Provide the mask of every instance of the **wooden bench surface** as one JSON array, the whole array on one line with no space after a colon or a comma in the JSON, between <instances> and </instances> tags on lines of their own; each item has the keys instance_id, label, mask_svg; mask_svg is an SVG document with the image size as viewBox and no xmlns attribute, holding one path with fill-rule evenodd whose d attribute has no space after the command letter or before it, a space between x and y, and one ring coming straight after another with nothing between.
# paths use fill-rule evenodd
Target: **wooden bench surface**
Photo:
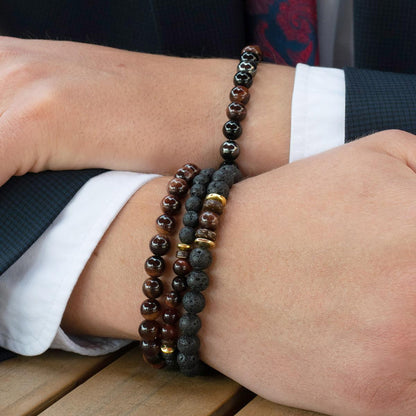
<instances>
[{"instance_id":1,"label":"wooden bench surface","mask_svg":"<svg viewBox=\"0 0 416 416\"><path fill-rule=\"evenodd\" d=\"M94 415L107 416L227 416L231 415L246 416L319 416L318 414L277 405L256 396L233 381L219 374L205 377L188 378L174 372L157 371L144 364L136 348L128 348L124 351L103 357L84 357L60 351L49 351L40 357L19 357L0 363L0 416L8 416L39 415L44 416L90 416Z\"/></svg>"}]
</instances>

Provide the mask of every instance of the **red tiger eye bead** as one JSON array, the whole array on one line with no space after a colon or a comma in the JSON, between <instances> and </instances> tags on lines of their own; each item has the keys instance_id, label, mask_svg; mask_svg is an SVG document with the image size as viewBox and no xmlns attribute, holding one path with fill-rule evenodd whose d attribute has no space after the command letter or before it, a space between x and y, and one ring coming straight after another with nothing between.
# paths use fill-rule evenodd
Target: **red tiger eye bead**
<instances>
[{"instance_id":1,"label":"red tiger eye bead","mask_svg":"<svg viewBox=\"0 0 416 416\"><path fill-rule=\"evenodd\" d=\"M247 111L244 105L238 102L231 102L228 106L226 112L227 116L231 119L233 120L240 121L244 119L246 117Z\"/></svg>"},{"instance_id":2,"label":"red tiger eye bead","mask_svg":"<svg viewBox=\"0 0 416 416\"><path fill-rule=\"evenodd\" d=\"M141 343L141 348L143 352L146 356L150 356L159 354L161 345L159 340L148 341L144 340Z\"/></svg>"},{"instance_id":3,"label":"red tiger eye bead","mask_svg":"<svg viewBox=\"0 0 416 416\"><path fill-rule=\"evenodd\" d=\"M166 324L162 324L161 331L161 338L164 340L176 340L179 336L179 331L177 327L172 325Z\"/></svg>"},{"instance_id":4,"label":"red tiger eye bead","mask_svg":"<svg viewBox=\"0 0 416 416\"><path fill-rule=\"evenodd\" d=\"M203 228L204 228L215 231L219 223L219 217L218 215L214 213L209 211L205 211L200 215L199 219L199 223L202 229Z\"/></svg>"},{"instance_id":5,"label":"red tiger eye bead","mask_svg":"<svg viewBox=\"0 0 416 416\"><path fill-rule=\"evenodd\" d=\"M247 104L250 98L250 94L248 89L246 87L242 86L238 85L240 86L235 86L230 92L230 101L234 102L238 102L243 104Z\"/></svg>"},{"instance_id":6,"label":"red tiger eye bead","mask_svg":"<svg viewBox=\"0 0 416 416\"><path fill-rule=\"evenodd\" d=\"M170 241L168 237L164 235L157 234L150 240L149 247L153 254L161 256L167 254L170 248Z\"/></svg>"},{"instance_id":7,"label":"red tiger eye bead","mask_svg":"<svg viewBox=\"0 0 416 416\"><path fill-rule=\"evenodd\" d=\"M161 306L159 302L157 300L153 299L146 299L144 302L143 300L140 310L143 317L148 320L154 320L158 318L161 314Z\"/></svg>"},{"instance_id":8,"label":"red tiger eye bead","mask_svg":"<svg viewBox=\"0 0 416 416\"><path fill-rule=\"evenodd\" d=\"M167 214L175 215L176 214L180 211L181 207L181 202L178 198L173 195L167 195L162 199L161 204L162 211Z\"/></svg>"},{"instance_id":9,"label":"red tiger eye bead","mask_svg":"<svg viewBox=\"0 0 416 416\"><path fill-rule=\"evenodd\" d=\"M156 340L156 339L160 337L160 326L158 322L154 320L145 320L140 324L139 329L139 333L143 340L150 341Z\"/></svg>"},{"instance_id":10,"label":"red tiger eye bead","mask_svg":"<svg viewBox=\"0 0 416 416\"><path fill-rule=\"evenodd\" d=\"M145 353L143 353L143 358L146 363L150 365L154 368L156 369L160 369L164 367L166 364L164 359L159 355L148 355Z\"/></svg>"},{"instance_id":11,"label":"red tiger eye bead","mask_svg":"<svg viewBox=\"0 0 416 416\"><path fill-rule=\"evenodd\" d=\"M200 172L200 170L196 165L189 163L187 163L181 168L176 172L175 177L183 179L188 182L188 183L192 181L195 176Z\"/></svg>"},{"instance_id":12,"label":"red tiger eye bead","mask_svg":"<svg viewBox=\"0 0 416 416\"><path fill-rule=\"evenodd\" d=\"M169 234L173 233L176 227L176 222L174 218L166 214L163 214L157 218L156 223L157 228L160 232Z\"/></svg>"},{"instance_id":13,"label":"red tiger eye bead","mask_svg":"<svg viewBox=\"0 0 416 416\"><path fill-rule=\"evenodd\" d=\"M163 284L161 280L157 278L149 278L144 281L142 289L144 294L149 298L156 298L160 297L163 293Z\"/></svg>"},{"instance_id":14,"label":"red tiger eye bead","mask_svg":"<svg viewBox=\"0 0 416 416\"><path fill-rule=\"evenodd\" d=\"M167 308L163 313L162 320L167 324L173 325L179 320L181 316L179 312L176 308Z\"/></svg>"},{"instance_id":15,"label":"red tiger eye bead","mask_svg":"<svg viewBox=\"0 0 416 416\"><path fill-rule=\"evenodd\" d=\"M186 259L182 259L180 258L176 260L173 265L173 270L177 275L181 275L182 276L188 274L192 271L192 268L188 261Z\"/></svg>"},{"instance_id":16,"label":"red tiger eye bead","mask_svg":"<svg viewBox=\"0 0 416 416\"><path fill-rule=\"evenodd\" d=\"M176 276L173 280L171 285L172 285L173 290L179 293L184 292L187 288L187 281L185 276Z\"/></svg>"},{"instance_id":17,"label":"red tiger eye bead","mask_svg":"<svg viewBox=\"0 0 416 416\"><path fill-rule=\"evenodd\" d=\"M148 275L152 277L158 277L162 275L165 269L165 264L164 259L158 256L151 256L146 260L145 265L145 270Z\"/></svg>"},{"instance_id":18,"label":"red tiger eye bead","mask_svg":"<svg viewBox=\"0 0 416 416\"><path fill-rule=\"evenodd\" d=\"M187 193L188 189L188 185L185 179L175 177L175 178L171 179L168 184L168 192L174 195L179 197L183 197Z\"/></svg>"},{"instance_id":19,"label":"red tiger eye bead","mask_svg":"<svg viewBox=\"0 0 416 416\"><path fill-rule=\"evenodd\" d=\"M167 293L165 299L165 304L169 307L174 308L180 305L181 299L180 295L175 291L170 291L172 292Z\"/></svg>"}]
</instances>

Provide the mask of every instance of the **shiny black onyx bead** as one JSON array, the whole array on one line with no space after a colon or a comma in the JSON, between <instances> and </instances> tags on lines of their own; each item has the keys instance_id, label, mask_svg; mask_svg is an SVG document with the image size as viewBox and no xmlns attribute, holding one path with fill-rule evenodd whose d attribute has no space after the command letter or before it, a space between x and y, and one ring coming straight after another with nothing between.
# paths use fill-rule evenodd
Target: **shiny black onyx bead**
<instances>
[{"instance_id":1,"label":"shiny black onyx bead","mask_svg":"<svg viewBox=\"0 0 416 416\"><path fill-rule=\"evenodd\" d=\"M194 196L190 196L186 201L185 206L187 211L194 211L199 212L202 206L202 199Z\"/></svg>"},{"instance_id":2,"label":"shiny black onyx bead","mask_svg":"<svg viewBox=\"0 0 416 416\"><path fill-rule=\"evenodd\" d=\"M233 141L225 141L222 145L220 149L220 153L224 160L230 161L234 160L239 156L240 152L240 148L237 142Z\"/></svg>"},{"instance_id":3,"label":"shiny black onyx bead","mask_svg":"<svg viewBox=\"0 0 416 416\"><path fill-rule=\"evenodd\" d=\"M196 315L191 313L187 313L181 317L179 321L179 328L182 334L187 335L194 335L200 330L201 326L201 322L200 318Z\"/></svg>"},{"instance_id":4,"label":"shiny black onyx bead","mask_svg":"<svg viewBox=\"0 0 416 416\"><path fill-rule=\"evenodd\" d=\"M187 277L187 284L190 290L199 292L205 290L209 285L209 278L207 274L205 272L201 271L192 271Z\"/></svg>"},{"instance_id":5,"label":"shiny black onyx bead","mask_svg":"<svg viewBox=\"0 0 416 416\"><path fill-rule=\"evenodd\" d=\"M214 181L209 184L207 189L207 193L216 193L228 198L229 194L230 188L224 181Z\"/></svg>"},{"instance_id":6,"label":"shiny black onyx bead","mask_svg":"<svg viewBox=\"0 0 416 416\"><path fill-rule=\"evenodd\" d=\"M185 213L183 217L183 224L186 226L192 227L196 227L198 224L198 218L199 216L197 212L195 211L189 211Z\"/></svg>"},{"instance_id":7,"label":"shiny black onyx bead","mask_svg":"<svg viewBox=\"0 0 416 416\"><path fill-rule=\"evenodd\" d=\"M201 248L196 248L191 251L189 258L189 262L192 267L196 270L202 270L207 268L211 265L212 261L212 255L209 250Z\"/></svg>"},{"instance_id":8,"label":"shiny black onyx bead","mask_svg":"<svg viewBox=\"0 0 416 416\"><path fill-rule=\"evenodd\" d=\"M240 71L236 73L234 77L234 85L241 85L247 88L250 88L252 84L253 80L252 76L248 73L246 72Z\"/></svg>"},{"instance_id":9,"label":"shiny black onyx bead","mask_svg":"<svg viewBox=\"0 0 416 416\"><path fill-rule=\"evenodd\" d=\"M179 351L180 352L189 355L197 354L199 350L200 346L200 341L198 337L199 336L194 335L188 336L190 335L182 335L178 338L177 347Z\"/></svg>"},{"instance_id":10,"label":"shiny black onyx bead","mask_svg":"<svg viewBox=\"0 0 416 416\"><path fill-rule=\"evenodd\" d=\"M195 229L192 227L186 226L182 228L179 233L179 238L182 243L188 244L192 244L195 238Z\"/></svg>"},{"instance_id":11,"label":"shiny black onyx bead","mask_svg":"<svg viewBox=\"0 0 416 416\"><path fill-rule=\"evenodd\" d=\"M258 61L261 61L263 58L263 54L261 49L259 45L247 45L242 49L241 54L243 54L247 52L255 55Z\"/></svg>"},{"instance_id":12,"label":"shiny black onyx bead","mask_svg":"<svg viewBox=\"0 0 416 416\"><path fill-rule=\"evenodd\" d=\"M240 137L242 133L242 129L238 121L234 120L229 120L224 124L223 129L223 133L225 137L229 140L236 140Z\"/></svg>"},{"instance_id":13,"label":"shiny black onyx bead","mask_svg":"<svg viewBox=\"0 0 416 416\"><path fill-rule=\"evenodd\" d=\"M175 292L181 293L184 292L187 288L187 280L185 276L176 276L173 280L171 285Z\"/></svg>"},{"instance_id":14,"label":"shiny black onyx bead","mask_svg":"<svg viewBox=\"0 0 416 416\"><path fill-rule=\"evenodd\" d=\"M258 56L255 53L247 51L245 52L243 52L240 57L241 61L249 62L256 66L257 66L259 60Z\"/></svg>"},{"instance_id":15,"label":"shiny black onyx bead","mask_svg":"<svg viewBox=\"0 0 416 416\"><path fill-rule=\"evenodd\" d=\"M248 72L254 79L254 77L256 74L256 67L253 63L246 61L242 61L238 64L237 69L237 71Z\"/></svg>"},{"instance_id":16,"label":"shiny black onyx bead","mask_svg":"<svg viewBox=\"0 0 416 416\"><path fill-rule=\"evenodd\" d=\"M170 248L170 241L168 237L164 235L157 234L151 239L149 243L149 247L153 254L161 256L167 254Z\"/></svg>"},{"instance_id":17,"label":"shiny black onyx bead","mask_svg":"<svg viewBox=\"0 0 416 416\"><path fill-rule=\"evenodd\" d=\"M204 309L205 305L205 299L201 292L193 291L188 291L184 296L182 300L183 306L186 311L194 314L199 313Z\"/></svg>"},{"instance_id":18,"label":"shiny black onyx bead","mask_svg":"<svg viewBox=\"0 0 416 416\"><path fill-rule=\"evenodd\" d=\"M152 277L158 277L162 275L165 269L165 263L162 257L156 256L151 256L146 260L145 265L145 270L148 275Z\"/></svg>"}]
</instances>

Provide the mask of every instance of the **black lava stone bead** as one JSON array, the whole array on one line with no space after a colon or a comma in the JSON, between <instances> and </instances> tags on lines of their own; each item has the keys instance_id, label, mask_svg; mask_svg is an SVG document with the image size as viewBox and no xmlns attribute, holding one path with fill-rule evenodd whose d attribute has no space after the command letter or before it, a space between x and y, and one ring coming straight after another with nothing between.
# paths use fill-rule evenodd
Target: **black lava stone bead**
<instances>
[{"instance_id":1,"label":"black lava stone bead","mask_svg":"<svg viewBox=\"0 0 416 416\"><path fill-rule=\"evenodd\" d=\"M194 335L200 330L201 326L201 321L199 317L197 315L189 313L186 313L180 318L179 323L179 328L182 334L187 335Z\"/></svg>"},{"instance_id":2,"label":"black lava stone bead","mask_svg":"<svg viewBox=\"0 0 416 416\"><path fill-rule=\"evenodd\" d=\"M195 184L199 184L206 185L210 180L210 176L200 173L194 178L193 182L194 186Z\"/></svg>"},{"instance_id":3,"label":"black lava stone bead","mask_svg":"<svg viewBox=\"0 0 416 416\"><path fill-rule=\"evenodd\" d=\"M198 270L202 270L207 268L211 265L212 261L212 255L209 250L202 248L196 248L191 251L189 258L189 262L193 268L193 269Z\"/></svg>"},{"instance_id":4,"label":"black lava stone bead","mask_svg":"<svg viewBox=\"0 0 416 416\"><path fill-rule=\"evenodd\" d=\"M196 354L189 355L187 354L179 353L177 357L177 361L179 366L181 370L184 369L190 369L198 365L200 360L199 361L199 356Z\"/></svg>"},{"instance_id":5,"label":"black lava stone bead","mask_svg":"<svg viewBox=\"0 0 416 416\"><path fill-rule=\"evenodd\" d=\"M219 170L218 170L213 174L213 178L212 176L213 181L223 181L230 187L233 185L234 181L234 173L229 171Z\"/></svg>"},{"instance_id":6,"label":"black lava stone bead","mask_svg":"<svg viewBox=\"0 0 416 416\"><path fill-rule=\"evenodd\" d=\"M233 175L234 179L234 183L236 183L243 179L243 176L241 172L235 164L226 164L222 166L221 165L220 171L231 172Z\"/></svg>"},{"instance_id":7,"label":"black lava stone bead","mask_svg":"<svg viewBox=\"0 0 416 416\"><path fill-rule=\"evenodd\" d=\"M184 296L182 300L183 306L186 311L190 313L198 313L202 311L204 309L205 305L205 299L201 292L189 291Z\"/></svg>"},{"instance_id":8,"label":"black lava stone bead","mask_svg":"<svg viewBox=\"0 0 416 416\"><path fill-rule=\"evenodd\" d=\"M228 198L230 188L229 187L224 181L214 181L209 184L207 189L207 193L216 193Z\"/></svg>"},{"instance_id":9,"label":"black lava stone bead","mask_svg":"<svg viewBox=\"0 0 416 416\"><path fill-rule=\"evenodd\" d=\"M202 291L206 289L209 285L209 278L207 274L205 272L201 271L197 271L193 270L187 277L187 284L190 289L194 291Z\"/></svg>"},{"instance_id":10,"label":"black lava stone bead","mask_svg":"<svg viewBox=\"0 0 416 416\"><path fill-rule=\"evenodd\" d=\"M194 211L199 212L202 206L202 199L194 196L190 196L186 201L185 206L187 211Z\"/></svg>"},{"instance_id":11,"label":"black lava stone bead","mask_svg":"<svg viewBox=\"0 0 416 416\"><path fill-rule=\"evenodd\" d=\"M188 244L192 244L195 238L195 229L191 227L186 226L182 228L179 233L179 238L182 243Z\"/></svg>"},{"instance_id":12,"label":"black lava stone bead","mask_svg":"<svg viewBox=\"0 0 416 416\"><path fill-rule=\"evenodd\" d=\"M195 211L189 211L185 213L183 217L183 224L186 226L192 227L196 227L198 224L198 218L199 216L197 212Z\"/></svg>"},{"instance_id":13,"label":"black lava stone bead","mask_svg":"<svg viewBox=\"0 0 416 416\"><path fill-rule=\"evenodd\" d=\"M189 355L193 355L198 353L200 346L200 342L199 338L195 335L190 336L186 335L181 335L178 340L177 343L177 347L179 351L180 352Z\"/></svg>"},{"instance_id":14,"label":"black lava stone bead","mask_svg":"<svg viewBox=\"0 0 416 416\"><path fill-rule=\"evenodd\" d=\"M190 190L190 195L195 197L202 198L205 196L206 188L206 186L202 184L198 184L198 183L192 186Z\"/></svg>"}]
</instances>

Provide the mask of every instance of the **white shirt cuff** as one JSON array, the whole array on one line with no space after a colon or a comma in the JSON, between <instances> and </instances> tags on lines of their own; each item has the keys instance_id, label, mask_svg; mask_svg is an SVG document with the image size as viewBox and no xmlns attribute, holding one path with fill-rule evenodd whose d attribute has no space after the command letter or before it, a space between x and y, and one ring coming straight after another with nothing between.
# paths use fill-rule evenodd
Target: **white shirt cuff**
<instances>
[{"instance_id":1,"label":"white shirt cuff","mask_svg":"<svg viewBox=\"0 0 416 416\"><path fill-rule=\"evenodd\" d=\"M106 172L91 179L85 184L45 232L26 253L3 274L0 280L0 345L19 354L28 355L37 355L49 348L54 340L56 347L90 355L101 354L119 348L129 342L124 340L110 340L95 338L69 338L58 329L70 295L82 271L96 246L111 223L123 206L138 189L157 175L122 172Z\"/></svg>"},{"instance_id":2,"label":"white shirt cuff","mask_svg":"<svg viewBox=\"0 0 416 416\"><path fill-rule=\"evenodd\" d=\"M296 72L292 104L291 138L290 151L290 162L305 158L344 144L345 138L345 79L343 70L329 68L313 67L299 63L296 68Z\"/></svg>"}]
</instances>

